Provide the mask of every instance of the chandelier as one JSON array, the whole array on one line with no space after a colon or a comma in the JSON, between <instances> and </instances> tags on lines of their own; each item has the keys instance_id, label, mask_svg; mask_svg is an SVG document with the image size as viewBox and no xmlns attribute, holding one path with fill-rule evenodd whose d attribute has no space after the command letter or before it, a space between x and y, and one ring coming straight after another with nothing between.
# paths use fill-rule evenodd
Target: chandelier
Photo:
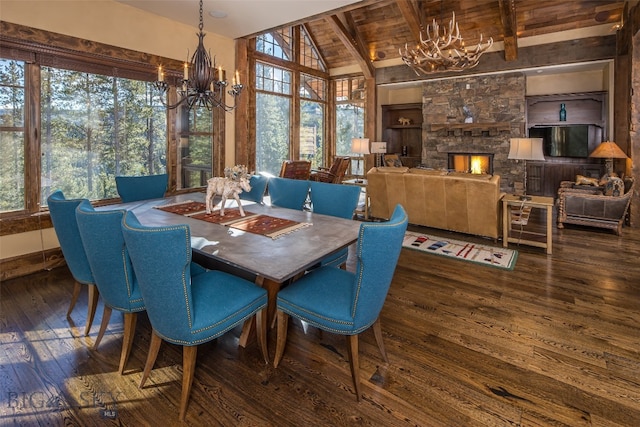
<instances>
[{"instance_id":1,"label":"chandelier","mask_svg":"<svg viewBox=\"0 0 640 427\"><path fill-rule=\"evenodd\" d=\"M171 110L185 104L190 110L193 106L204 107L210 110L214 108L221 108L225 111L231 111L236 108L236 99L242 91L243 86L240 82L239 74L236 70L228 93L233 99L233 105L228 105L225 101L225 91L228 84L225 78L225 70L220 66L216 67L215 61L205 49L203 43L203 1L199 1L199 39L198 46L193 55L190 64L185 62L182 85L176 90L180 100L171 106L164 101L165 97L161 97L164 105ZM158 66L158 80L154 83L156 88L165 96L170 87L165 81L162 66Z\"/></svg>"},{"instance_id":2,"label":"chandelier","mask_svg":"<svg viewBox=\"0 0 640 427\"><path fill-rule=\"evenodd\" d=\"M439 26L434 18L431 26L427 25L426 32L426 40L420 31L420 44L414 49L409 49L407 45L399 50L403 62L415 71L417 75L440 71L460 71L475 67L478 63L480 56L493 45L493 39L489 38L484 44L482 33L479 43L473 47L466 47L455 18L455 12L453 12L448 28Z\"/></svg>"}]
</instances>

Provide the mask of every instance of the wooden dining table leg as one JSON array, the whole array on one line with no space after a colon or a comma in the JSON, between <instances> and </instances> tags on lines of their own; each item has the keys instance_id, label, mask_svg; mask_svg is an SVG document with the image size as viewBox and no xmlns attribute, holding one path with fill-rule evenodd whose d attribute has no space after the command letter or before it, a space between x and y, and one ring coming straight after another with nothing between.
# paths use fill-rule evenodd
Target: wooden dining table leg
<instances>
[{"instance_id":1,"label":"wooden dining table leg","mask_svg":"<svg viewBox=\"0 0 640 427\"><path fill-rule=\"evenodd\" d=\"M255 280L255 284L267 290L267 296L268 300L267 307L267 314L266 325L271 325L275 316L277 301L277 295L282 283L268 279L258 275ZM239 341L239 345L244 348L248 344L250 336L255 336L251 334L255 329L255 320L253 315L252 317L246 320L243 327Z\"/></svg>"}]
</instances>

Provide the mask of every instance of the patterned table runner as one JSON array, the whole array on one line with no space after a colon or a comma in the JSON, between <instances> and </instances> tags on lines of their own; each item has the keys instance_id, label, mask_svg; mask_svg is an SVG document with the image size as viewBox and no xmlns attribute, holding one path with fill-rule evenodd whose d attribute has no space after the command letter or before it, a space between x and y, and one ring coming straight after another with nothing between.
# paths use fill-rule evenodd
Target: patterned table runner
<instances>
[{"instance_id":1,"label":"patterned table runner","mask_svg":"<svg viewBox=\"0 0 640 427\"><path fill-rule=\"evenodd\" d=\"M189 201L187 201L158 206L156 208L167 212L187 216L196 219L227 226L248 232L263 235L275 239L300 229L312 225L309 223L303 223L291 220L274 217L267 215L259 215L245 210L245 216L241 217L239 209L235 208L225 208L225 216L220 216L220 210L215 210L208 214L206 212L206 205L202 202Z\"/></svg>"},{"instance_id":2,"label":"patterned table runner","mask_svg":"<svg viewBox=\"0 0 640 427\"><path fill-rule=\"evenodd\" d=\"M168 212L181 215L190 216L202 212L206 212L206 204L202 202L198 202L189 200L189 201L182 202L157 206L155 208Z\"/></svg>"},{"instance_id":3,"label":"patterned table runner","mask_svg":"<svg viewBox=\"0 0 640 427\"><path fill-rule=\"evenodd\" d=\"M230 225L229 227L257 234L264 235L273 239L276 239L300 229L312 225L309 223L302 223L291 220L273 217L266 215L257 215L257 216L243 220L237 221Z\"/></svg>"}]
</instances>

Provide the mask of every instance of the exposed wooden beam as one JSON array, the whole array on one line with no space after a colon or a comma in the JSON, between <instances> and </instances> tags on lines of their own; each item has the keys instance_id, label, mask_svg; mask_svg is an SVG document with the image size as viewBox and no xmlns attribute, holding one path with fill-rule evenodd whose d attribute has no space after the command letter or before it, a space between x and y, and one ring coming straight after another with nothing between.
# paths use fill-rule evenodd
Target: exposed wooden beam
<instances>
[{"instance_id":1,"label":"exposed wooden beam","mask_svg":"<svg viewBox=\"0 0 640 427\"><path fill-rule=\"evenodd\" d=\"M341 21L337 15L331 15L325 19L335 32L337 36L342 42L361 68L365 78L370 78L375 76L375 70L369 56L366 44L364 42L362 37L357 30L350 12L346 12L344 17L350 29Z\"/></svg>"},{"instance_id":2,"label":"exposed wooden beam","mask_svg":"<svg viewBox=\"0 0 640 427\"><path fill-rule=\"evenodd\" d=\"M420 33L422 29L420 20L419 19L419 12L414 0L396 0L396 3L402 14L402 15L408 26L412 36L415 40L417 44L420 39Z\"/></svg>"},{"instance_id":3,"label":"exposed wooden beam","mask_svg":"<svg viewBox=\"0 0 640 427\"><path fill-rule=\"evenodd\" d=\"M517 35L517 22L515 6L515 0L498 0L501 20L503 28L504 40L504 53L506 61L514 61L518 58Z\"/></svg>"}]
</instances>

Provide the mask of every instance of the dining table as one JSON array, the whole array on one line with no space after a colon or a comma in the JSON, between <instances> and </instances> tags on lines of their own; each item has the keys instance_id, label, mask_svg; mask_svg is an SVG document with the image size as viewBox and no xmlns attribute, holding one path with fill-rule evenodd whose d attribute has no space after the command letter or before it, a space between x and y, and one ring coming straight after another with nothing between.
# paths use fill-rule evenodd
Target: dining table
<instances>
[{"instance_id":1,"label":"dining table","mask_svg":"<svg viewBox=\"0 0 640 427\"><path fill-rule=\"evenodd\" d=\"M205 203L205 193L198 192L181 194L160 199L152 199L106 206L99 209L125 209L133 212L143 226L166 226L186 223L190 227L193 261L206 268L220 270L245 278L266 289L268 294L267 325L271 325L275 316L277 294L281 287L300 277L319 263L322 259L351 245L357 241L360 225L358 221L318 214L308 210L296 210L241 200L247 218L265 216L296 224L291 231L274 237L245 230L233 225L239 223L237 204L232 200L225 203L225 215L230 217L229 224L213 223L199 218L191 212L183 214L166 211L173 206L182 206L192 203ZM245 347L253 323L246 322L239 343ZM221 200L215 199L213 211L219 214Z\"/></svg>"}]
</instances>

